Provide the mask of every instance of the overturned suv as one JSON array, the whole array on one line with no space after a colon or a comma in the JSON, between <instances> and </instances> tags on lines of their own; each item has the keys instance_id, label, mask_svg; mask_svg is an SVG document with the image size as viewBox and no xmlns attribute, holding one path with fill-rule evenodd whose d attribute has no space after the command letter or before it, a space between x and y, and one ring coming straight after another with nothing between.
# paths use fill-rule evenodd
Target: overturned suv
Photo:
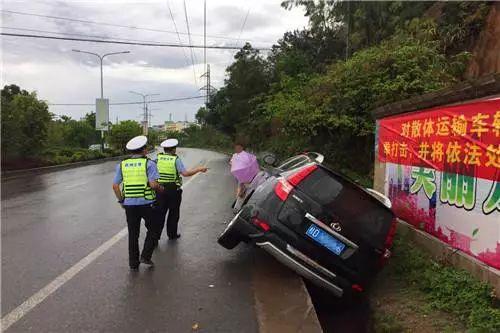
<instances>
[{"instance_id":1,"label":"overturned suv","mask_svg":"<svg viewBox=\"0 0 500 333\"><path fill-rule=\"evenodd\" d=\"M281 262L307 279L339 297L350 297L363 292L373 278L389 257L396 226L396 219L390 208L391 204L388 198L374 190L361 187L317 162L323 160L321 155L313 153L299 155L288 160L278 167L273 169L248 197L246 203L228 225L218 239L219 244L228 249L232 249L242 241L252 243L265 250Z\"/></svg>"}]
</instances>

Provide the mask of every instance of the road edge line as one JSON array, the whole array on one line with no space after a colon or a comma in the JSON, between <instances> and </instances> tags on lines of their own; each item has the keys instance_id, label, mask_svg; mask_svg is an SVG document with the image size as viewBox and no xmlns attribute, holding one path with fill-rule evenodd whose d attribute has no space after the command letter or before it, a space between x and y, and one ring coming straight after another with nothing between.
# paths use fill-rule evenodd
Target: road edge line
<instances>
[{"instance_id":1,"label":"road edge line","mask_svg":"<svg viewBox=\"0 0 500 333\"><path fill-rule=\"evenodd\" d=\"M127 227L125 227L82 259L54 279L45 286L7 314L1 318L0 327L0 332L4 332L42 302L89 265L97 259L119 241L127 235ZM201 174L199 173L190 178L183 186L183 189ZM207 165L212 160L210 159L204 164Z\"/></svg>"}]
</instances>

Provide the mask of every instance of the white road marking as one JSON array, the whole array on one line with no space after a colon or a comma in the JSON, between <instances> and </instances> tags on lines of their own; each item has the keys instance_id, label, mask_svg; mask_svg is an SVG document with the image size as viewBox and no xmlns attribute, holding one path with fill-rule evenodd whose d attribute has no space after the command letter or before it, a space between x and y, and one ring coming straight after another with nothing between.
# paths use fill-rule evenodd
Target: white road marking
<instances>
[{"instance_id":1,"label":"white road marking","mask_svg":"<svg viewBox=\"0 0 500 333\"><path fill-rule=\"evenodd\" d=\"M42 302L81 271L93 262L109 249L115 244L127 235L127 227L125 227L112 237L74 265L37 292L1 319L0 331L3 332L18 321L34 308ZM199 174L199 173L190 178L183 186L184 190ZM211 161L209 160L207 164Z\"/></svg>"}]
</instances>

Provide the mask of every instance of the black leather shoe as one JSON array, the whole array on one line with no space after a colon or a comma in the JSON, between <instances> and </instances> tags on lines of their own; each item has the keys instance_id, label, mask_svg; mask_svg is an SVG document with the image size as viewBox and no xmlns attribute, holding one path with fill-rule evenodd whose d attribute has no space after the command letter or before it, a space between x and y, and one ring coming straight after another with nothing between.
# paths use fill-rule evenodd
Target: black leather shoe
<instances>
[{"instance_id":1,"label":"black leather shoe","mask_svg":"<svg viewBox=\"0 0 500 333\"><path fill-rule=\"evenodd\" d=\"M141 258L140 261L140 263L150 266L150 267L154 266L154 264L152 260L150 259Z\"/></svg>"},{"instance_id":2,"label":"black leather shoe","mask_svg":"<svg viewBox=\"0 0 500 333\"><path fill-rule=\"evenodd\" d=\"M169 236L170 241L171 240L175 240L181 237L181 236L182 235L178 234L174 236Z\"/></svg>"},{"instance_id":3,"label":"black leather shoe","mask_svg":"<svg viewBox=\"0 0 500 333\"><path fill-rule=\"evenodd\" d=\"M139 266L138 265L136 266L130 266L130 271L131 271L135 272L139 270Z\"/></svg>"}]
</instances>

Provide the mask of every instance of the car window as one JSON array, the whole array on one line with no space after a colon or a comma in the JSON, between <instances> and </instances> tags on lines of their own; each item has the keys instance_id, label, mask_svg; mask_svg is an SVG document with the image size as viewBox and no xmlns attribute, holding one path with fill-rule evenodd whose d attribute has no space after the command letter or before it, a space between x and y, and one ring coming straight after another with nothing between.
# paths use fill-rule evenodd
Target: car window
<instances>
[{"instance_id":1,"label":"car window","mask_svg":"<svg viewBox=\"0 0 500 333\"><path fill-rule=\"evenodd\" d=\"M322 168L319 168L298 185L299 190L303 192L309 196L323 207L325 213L334 220L338 220L354 232L361 235L361 237L369 239L371 243L377 246L382 246L391 223L392 219L392 213L385 208L381 203L375 200L367 193L348 181L327 171Z\"/></svg>"}]
</instances>

